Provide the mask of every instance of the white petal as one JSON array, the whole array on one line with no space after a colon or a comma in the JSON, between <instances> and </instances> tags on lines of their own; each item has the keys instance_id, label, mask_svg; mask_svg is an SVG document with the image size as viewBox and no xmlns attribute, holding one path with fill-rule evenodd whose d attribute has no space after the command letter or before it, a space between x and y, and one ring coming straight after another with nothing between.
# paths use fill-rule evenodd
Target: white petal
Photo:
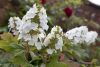
<instances>
[{"instance_id":1,"label":"white petal","mask_svg":"<svg viewBox=\"0 0 100 67\"><path fill-rule=\"evenodd\" d=\"M47 53L49 54L53 54L54 50L52 49L47 49Z\"/></svg>"}]
</instances>

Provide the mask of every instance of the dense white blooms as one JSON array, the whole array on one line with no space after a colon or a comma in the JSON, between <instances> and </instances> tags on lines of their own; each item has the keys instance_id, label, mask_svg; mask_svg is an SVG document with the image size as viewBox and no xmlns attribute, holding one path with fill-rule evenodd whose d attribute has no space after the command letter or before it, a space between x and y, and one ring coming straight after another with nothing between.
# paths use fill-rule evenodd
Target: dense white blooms
<instances>
[{"instance_id":1,"label":"dense white blooms","mask_svg":"<svg viewBox=\"0 0 100 67\"><path fill-rule=\"evenodd\" d=\"M47 18L46 10L42 7L40 10L39 15L38 13L40 20L40 25L44 30L48 30L49 26L47 24L48 21Z\"/></svg>"},{"instance_id":2,"label":"dense white blooms","mask_svg":"<svg viewBox=\"0 0 100 67\"><path fill-rule=\"evenodd\" d=\"M10 28L14 28L16 26L17 29L20 25L21 21L22 20L18 17L10 17L9 22L8 28L9 27Z\"/></svg>"},{"instance_id":3,"label":"dense white blooms","mask_svg":"<svg viewBox=\"0 0 100 67\"><path fill-rule=\"evenodd\" d=\"M38 24L29 22L22 22L19 28L18 33L19 31L19 35L18 39L24 39L26 41L31 40L31 36L32 35L28 34L31 30L36 30L38 26Z\"/></svg>"},{"instance_id":4,"label":"dense white blooms","mask_svg":"<svg viewBox=\"0 0 100 67\"><path fill-rule=\"evenodd\" d=\"M29 40L28 44L33 46L34 45L38 50L42 49L43 43L43 39L44 39L46 35L44 31L43 31L40 27L39 32L41 32L35 35L32 35L30 40Z\"/></svg>"},{"instance_id":5,"label":"dense white blooms","mask_svg":"<svg viewBox=\"0 0 100 67\"><path fill-rule=\"evenodd\" d=\"M94 43L98 35L97 32L93 31L91 31L86 34L85 42L88 44Z\"/></svg>"},{"instance_id":6,"label":"dense white blooms","mask_svg":"<svg viewBox=\"0 0 100 67\"><path fill-rule=\"evenodd\" d=\"M27 33L31 31L32 30L36 30L38 26L38 24L29 22L24 22L20 25L19 30L19 32L22 33Z\"/></svg>"},{"instance_id":7,"label":"dense white blooms","mask_svg":"<svg viewBox=\"0 0 100 67\"><path fill-rule=\"evenodd\" d=\"M22 39L23 41L27 41L29 45L34 46L38 49L37 50L43 49L42 48L44 39L46 36L45 31L43 30L48 30L49 26L47 24L48 21L47 18L46 10L42 7L41 9L40 7L40 11L37 7L35 3L32 8L28 9L30 10L28 11L27 12L23 17L21 20L19 17L12 17L9 19L9 23L8 28L9 26L10 31L12 31L15 36L15 34L18 35L18 40ZM38 16L40 23L36 22L38 23L32 21L35 19L35 16Z\"/></svg>"},{"instance_id":8,"label":"dense white blooms","mask_svg":"<svg viewBox=\"0 0 100 67\"><path fill-rule=\"evenodd\" d=\"M62 37L58 37L58 40L56 44L55 45L55 49L58 50L62 51L62 47L65 45L63 45L63 41Z\"/></svg>"},{"instance_id":9,"label":"dense white blooms","mask_svg":"<svg viewBox=\"0 0 100 67\"><path fill-rule=\"evenodd\" d=\"M24 21L27 20L34 18L36 15L37 12L38 14L38 9L36 5L35 3L32 8L29 9L29 12L28 10L26 14L23 18Z\"/></svg>"},{"instance_id":10,"label":"dense white blooms","mask_svg":"<svg viewBox=\"0 0 100 67\"><path fill-rule=\"evenodd\" d=\"M49 43L50 45L50 41L53 37L54 39L56 35L55 36L56 32L61 33L62 31L61 27L57 26L54 26L51 30L51 31L47 36L44 41L44 45L47 46L48 46Z\"/></svg>"},{"instance_id":11,"label":"dense white blooms","mask_svg":"<svg viewBox=\"0 0 100 67\"><path fill-rule=\"evenodd\" d=\"M78 27L73 29L66 32L66 37L67 35L68 39L73 39L78 38L82 37L80 38L84 37L84 34L85 36L88 31L88 28L85 26L80 26L82 27Z\"/></svg>"},{"instance_id":12,"label":"dense white blooms","mask_svg":"<svg viewBox=\"0 0 100 67\"><path fill-rule=\"evenodd\" d=\"M72 41L72 44L84 44L86 40L91 42L89 44L93 43L92 41L90 41L91 39L90 37L91 37L92 34L92 32L89 32L88 29L86 26L77 27L73 29L66 32L65 36L70 40ZM97 38L97 35L93 35L96 36L93 38L95 40ZM96 31L95 34L97 34ZM90 34L91 34L91 35ZM87 40L88 39L88 40ZM87 43L87 42L86 42Z\"/></svg>"},{"instance_id":13,"label":"dense white blooms","mask_svg":"<svg viewBox=\"0 0 100 67\"><path fill-rule=\"evenodd\" d=\"M67 31L65 35L67 35L65 36L69 38L68 39L72 41L73 44L83 43L84 41L85 36L88 31L88 28L85 26L80 26L82 27L78 27L71 30Z\"/></svg>"},{"instance_id":14,"label":"dense white blooms","mask_svg":"<svg viewBox=\"0 0 100 67\"><path fill-rule=\"evenodd\" d=\"M44 45L47 46L49 46L51 42L52 39L55 43L54 42L55 47L54 47L55 51L58 50L62 51L62 47L64 46L63 43L63 37L62 39L63 33L62 28L58 26L54 26L51 30L51 31L47 36L44 41ZM54 50L48 49L47 52L48 54L52 53ZM56 40L53 40L54 39ZM50 52L51 53L49 53L49 52Z\"/></svg>"},{"instance_id":15,"label":"dense white blooms","mask_svg":"<svg viewBox=\"0 0 100 67\"><path fill-rule=\"evenodd\" d=\"M20 26L20 25L22 22L20 18L18 17L10 17L9 21L9 25L8 25L10 32L12 29L12 31L14 35L18 35L18 30Z\"/></svg>"},{"instance_id":16,"label":"dense white blooms","mask_svg":"<svg viewBox=\"0 0 100 67\"><path fill-rule=\"evenodd\" d=\"M12 30L13 34L18 36L18 40L22 40L22 42L27 42L28 44L29 45L33 47L39 51L42 49L44 50L44 48L47 53L48 54L52 55L53 53L57 53L58 51L62 51L63 49L64 44L65 40L63 39L67 39L65 37L67 37L72 43L73 44L85 44L83 43L89 44L94 43L98 35L96 32L92 31L89 32L87 27L85 26L77 27L73 29L66 32L64 37L64 34L62 28L59 26L54 26L49 33L46 34L45 31L47 31L49 27L47 24L48 22L48 18L46 12L46 11L43 7L38 9L36 5L35 3L32 8L30 8L28 12L24 15L22 19L21 19L18 17L11 17L9 20L9 24L8 26L11 32ZM38 18L39 20L39 22L38 22L35 20L33 20ZM39 67L45 67L45 65L43 64ZM33 55L35 54L31 52L31 55Z\"/></svg>"},{"instance_id":17,"label":"dense white blooms","mask_svg":"<svg viewBox=\"0 0 100 67\"><path fill-rule=\"evenodd\" d=\"M15 18L11 17L10 16L9 23L8 27L10 28L14 28L15 26L14 22L15 24L14 19Z\"/></svg>"}]
</instances>

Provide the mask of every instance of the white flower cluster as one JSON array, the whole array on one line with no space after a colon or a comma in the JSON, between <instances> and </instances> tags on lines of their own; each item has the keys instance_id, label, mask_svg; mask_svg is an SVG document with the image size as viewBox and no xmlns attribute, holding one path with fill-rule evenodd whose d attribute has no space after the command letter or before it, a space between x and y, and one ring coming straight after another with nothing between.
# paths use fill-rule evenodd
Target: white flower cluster
<instances>
[{"instance_id":1,"label":"white flower cluster","mask_svg":"<svg viewBox=\"0 0 100 67\"><path fill-rule=\"evenodd\" d=\"M23 17L21 20L19 17L12 17L9 19L9 23L8 27L10 28L10 31L12 31L14 35L18 35L18 40L20 40L20 39L25 42L28 42L29 45L34 46L35 46L37 50L41 50L43 48L41 47L46 47L46 50L48 54L52 54L53 52L57 52L57 50L63 51L62 50L63 44L63 40L62 35L63 37L63 32L61 28L62 27L56 26L54 26L49 34L47 36L46 34L44 30L45 30L47 31L49 27L47 24L48 20L47 21L47 16L46 11L43 7L39 10L36 5L35 3L32 8L28 9L30 10L28 11L27 12ZM40 20L39 19L40 23L35 22L31 21L34 20L35 16L37 17L38 16ZM55 42L51 44L52 41L53 41Z\"/></svg>"},{"instance_id":2,"label":"white flower cluster","mask_svg":"<svg viewBox=\"0 0 100 67\"><path fill-rule=\"evenodd\" d=\"M93 31L88 31L88 28L85 26L80 26L82 27L77 27L71 30L67 31L65 35L68 39L72 41L73 44L85 44L83 43L89 44L94 43L98 35L97 32Z\"/></svg>"},{"instance_id":3,"label":"white flower cluster","mask_svg":"<svg viewBox=\"0 0 100 67\"><path fill-rule=\"evenodd\" d=\"M21 19L18 17L11 17L9 20L9 24L8 26L11 32L12 30L13 34L18 36L18 40L23 40L21 41L26 42L29 44L27 45L33 46L38 50L44 49L44 46L48 54L52 54L57 52L58 51L62 51L62 49L64 45L64 41L65 41L63 37L66 37L74 44L80 44L85 43L89 44L94 43L98 35L96 32L92 31L88 31L88 28L85 26L78 27L73 29L66 32L65 36L64 35L62 28L59 26L54 26L51 30L51 32L46 35L45 31L47 31L49 27L47 24L48 23L46 11L43 7L39 9L37 7L35 3L32 8L30 8L28 12L24 15L22 19ZM41 23L39 23L36 21L35 21L38 17L39 18L39 22Z\"/></svg>"},{"instance_id":4,"label":"white flower cluster","mask_svg":"<svg viewBox=\"0 0 100 67\"><path fill-rule=\"evenodd\" d=\"M40 7L40 11L37 7L35 3L32 8L28 9L30 10L28 11L27 12L23 17L21 20L19 17L12 17L9 19L9 23L8 28L9 26L10 31L12 31L14 35L18 35L18 39L22 39L24 41L28 42L29 45L34 45L39 51L42 47L42 43L41 45L42 41L42 40L45 36L45 34L44 30L48 30L49 26L47 24L48 21L47 18L46 10L42 7L41 9ZM34 20L38 17L40 19L40 23L39 23L35 21L32 20Z\"/></svg>"},{"instance_id":5,"label":"white flower cluster","mask_svg":"<svg viewBox=\"0 0 100 67\"><path fill-rule=\"evenodd\" d=\"M51 31L47 36L44 41L44 45L47 46L51 45L49 44L53 45L54 44L54 48L49 47L49 49L47 49L48 54L52 54L54 52L58 52L55 50L59 50L62 51L62 47L64 46L63 41L63 37L62 39L63 35L63 31L62 28L58 26L54 26ZM51 44L52 42L52 41L52 40L56 43Z\"/></svg>"}]
</instances>

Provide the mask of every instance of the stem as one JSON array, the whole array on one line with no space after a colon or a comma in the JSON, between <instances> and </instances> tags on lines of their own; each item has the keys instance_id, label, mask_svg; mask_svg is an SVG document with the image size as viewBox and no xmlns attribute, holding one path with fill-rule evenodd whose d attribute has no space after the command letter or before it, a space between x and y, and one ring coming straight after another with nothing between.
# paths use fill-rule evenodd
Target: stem
<instances>
[{"instance_id":1,"label":"stem","mask_svg":"<svg viewBox=\"0 0 100 67\"><path fill-rule=\"evenodd\" d=\"M28 60L30 53L30 49L28 44L27 41L24 45L25 51L25 55L27 60Z\"/></svg>"}]
</instances>

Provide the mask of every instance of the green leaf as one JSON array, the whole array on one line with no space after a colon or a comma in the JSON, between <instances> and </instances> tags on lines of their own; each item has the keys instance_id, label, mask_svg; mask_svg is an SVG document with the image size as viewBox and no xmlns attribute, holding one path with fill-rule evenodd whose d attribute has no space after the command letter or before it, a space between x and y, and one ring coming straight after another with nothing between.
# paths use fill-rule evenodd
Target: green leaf
<instances>
[{"instance_id":1,"label":"green leaf","mask_svg":"<svg viewBox=\"0 0 100 67\"><path fill-rule=\"evenodd\" d=\"M18 42L17 37L16 35L16 37L11 34L12 33L5 33L1 35L2 40L4 40L8 42L13 42L17 43Z\"/></svg>"},{"instance_id":2,"label":"green leaf","mask_svg":"<svg viewBox=\"0 0 100 67\"><path fill-rule=\"evenodd\" d=\"M96 59L92 59L92 63L95 63L99 60Z\"/></svg>"},{"instance_id":3,"label":"green leaf","mask_svg":"<svg viewBox=\"0 0 100 67\"><path fill-rule=\"evenodd\" d=\"M58 56L56 55L52 57L49 63L46 64L46 67L68 67L67 64L66 64L63 62L59 62L58 60Z\"/></svg>"},{"instance_id":4,"label":"green leaf","mask_svg":"<svg viewBox=\"0 0 100 67\"><path fill-rule=\"evenodd\" d=\"M12 45L17 45L18 44L17 37L15 37L10 33L5 33L1 35L1 39L3 40L0 40L0 48L8 52L11 51L13 51L14 47L13 49Z\"/></svg>"},{"instance_id":5,"label":"green leaf","mask_svg":"<svg viewBox=\"0 0 100 67\"><path fill-rule=\"evenodd\" d=\"M6 41L2 40L0 40L0 48L4 50L9 52L10 51L13 49L10 47L10 43Z\"/></svg>"},{"instance_id":6,"label":"green leaf","mask_svg":"<svg viewBox=\"0 0 100 67\"><path fill-rule=\"evenodd\" d=\"M27 59L26 61L25 55L23 51L19 51L21 52L15 53L15 54L12 58L11 62L15 64L23 66L23 65L28 64Z\"/></svg>"},{"instance_id":7,"label":"green leaf","mask_svg":"<svg viewBox=\"0 0 100 67\"><path fill-rule=\"evenodd\" d=\"M51 62L47 63L46 67L68 67L67 64L66 64L63 62L53 61L49 61Z\"/></svg>"},{"instance_id":8,"label":"green leaf","mask_svg":"<svg viewBox=\"0 0 100 67\"><path fill-rule=\"evenodd\" d=\"M21 67L36 67L31 64L27 64L29 63L21 65Z\"/></svg>"}]
</instances>

